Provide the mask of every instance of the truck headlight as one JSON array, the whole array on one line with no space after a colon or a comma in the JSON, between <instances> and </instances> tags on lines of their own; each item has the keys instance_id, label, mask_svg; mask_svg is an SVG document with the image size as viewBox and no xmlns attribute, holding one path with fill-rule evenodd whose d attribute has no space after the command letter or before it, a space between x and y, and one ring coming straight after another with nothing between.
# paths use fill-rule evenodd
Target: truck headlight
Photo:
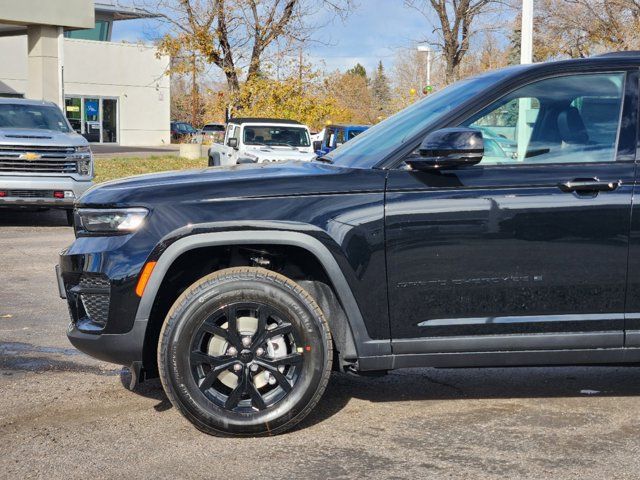
<instances>
[{"instance_id":1,"label":"truck headlight","mask_svg":"<svg viewBox=\"0 0 640 480\"><path fill-rule=\"evenodd\" d=\"M144 222L144 220L148 214L148 210L144 208L125 208L123 209L78 209L78 213L82 227L89 232L106 233L129 233L138 230Z\"/></svg>"},{"instance_id":2,"label":"truck headlight","mask_svg":"<svg viewBox=\"0 0 640 480\"><path fill-rule=\"evenodd\" d=\"M91 157L86 157L88 158L82 158L77 160L77 165L78 173L81 175L85 176L89 176L91 173Z\"/></svg>"},{"instance_id":3,"label":"truck headlight","mask_svg":"<svg viewBox=\"0 0 640 480\"><path fill-rule=\"evenodd\" d=\"M89 145L84 145L82 146L76 146L75 149L75 153L85 153L90 154L91 152L91 150Z\"/></svg>"}]
</instances>

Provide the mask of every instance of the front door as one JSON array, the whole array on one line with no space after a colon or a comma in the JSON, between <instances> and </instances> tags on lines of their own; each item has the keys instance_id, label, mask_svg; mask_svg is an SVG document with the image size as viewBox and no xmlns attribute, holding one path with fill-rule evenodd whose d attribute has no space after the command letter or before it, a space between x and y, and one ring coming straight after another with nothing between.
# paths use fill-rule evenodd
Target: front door
<instances>
[{"instance_id":1,"label":"front door","mask_svg":"<svg viewBox=\"0 0 640 480\"><path fill-rule=\"evenodd\" d=\"M629 223L634 173L637 74L632 72L619 71L555 76L521 86L458 124L482 130L486 155L477 166L421 173L402 167L389 172L386 199L386 239L391 325L395 353L483 350L614 347L622 346Z\"/></svg>"}]
</instances>

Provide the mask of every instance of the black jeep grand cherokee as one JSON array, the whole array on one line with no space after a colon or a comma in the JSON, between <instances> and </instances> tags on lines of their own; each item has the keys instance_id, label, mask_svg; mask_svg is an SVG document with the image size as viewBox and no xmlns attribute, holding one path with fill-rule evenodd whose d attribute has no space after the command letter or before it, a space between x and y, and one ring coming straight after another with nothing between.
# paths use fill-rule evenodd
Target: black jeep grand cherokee
<instances>
[{"instance_id":1,"label":"black jeep grand cherokee","mask_svg":"<svg viewBox=\"0 0 640 480\"><path fill-rule=\"evenodd\" d=\"M104 184L87 192L76 205L76 240L60 257L59 284L72 312L67 335L77 348L100 359L131 366L137 378L159 374L171 403L202 431L215 434L257 435L282 432L299 423L321 398L332 368L357 372L383 371L404 367L449 367L629 363L640 362L640 212L634 202L638 130L640 54L612 54L597 58L508 68L461 82L430 96L374 127L315 162L249 165L142 176Z\"/></svg>"}]
</instances>

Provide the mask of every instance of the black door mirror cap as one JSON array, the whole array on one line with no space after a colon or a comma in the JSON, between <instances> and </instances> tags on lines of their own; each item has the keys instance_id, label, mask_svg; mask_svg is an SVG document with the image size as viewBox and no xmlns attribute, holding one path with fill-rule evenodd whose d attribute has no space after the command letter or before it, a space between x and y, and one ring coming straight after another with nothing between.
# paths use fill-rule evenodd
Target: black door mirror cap
<instances>
[{"instance_id":1,"label":"black door mirror cap","mask_svg":"<svg viewBox=\"0 0 640 480\"><path fill-rule=\"evenodd\" d=\"M238 148L238 139L236 138L229 138L227 142L227 146L236 149Z\"/></svg>"},{"instance_id":2,"label":"black door mirror cap","mask_svg":"<svg viewBox=\"0 0 640 480\"><path fill-rule=\"evenodd\" d=\"M451 168L456 168L478 164L484 156L484 146L482 132L475 129L463 127L456 127L436 130L427 135L418 149L420 155L407 158L406 162L413 170L429 170Z\"/></svg>"}]
</instances>

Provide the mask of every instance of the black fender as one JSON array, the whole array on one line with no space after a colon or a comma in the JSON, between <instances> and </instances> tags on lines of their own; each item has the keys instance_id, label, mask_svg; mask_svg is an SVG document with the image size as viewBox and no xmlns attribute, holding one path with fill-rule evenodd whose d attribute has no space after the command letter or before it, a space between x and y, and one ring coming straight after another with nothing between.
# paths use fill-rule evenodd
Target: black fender
<instances>
[{"instance_id":1,"label":"black fender","mask_svg":"<svg viewBox=\"0 0 640 480\"><path fill-rule=\"evenodd\" d=\"M342 348L344 353L349 354L354 345L358 357L366 357L391 354L391 343L389 339L377 340L370 338L359 308L347 281L337 262L326 246L312 236L298 232L270 230L238 230L195 234L184 237L170 244L157 260L157 263L147 284L136 314L135 323L142 322L147 323L158 291L167 272L175 260L184 253L194 249L213 246L252 244L258 243L295 246L304 249L314 256L324 268L335 289L338 300L346 317L341 323L340 315L333 315L328 321L336 337L344 335L345 337L336 339L338 348ZM323 295L323 287L317 285L311 286L326 308L330 308L332 299L330 295ZM345 335L350 333L352 341Z\"/></svg>"},{"instance_id":2,"label":"black fender","mask_svg":"<svg viewBox=\"0 0 640 480\"><path fill-rule=\"evenodd\" d=\"M217 151L211 152L210 150L209 155L208 162L208 166L220 166L221 164L220 156L220 152L215 152Z\"/></svg>"}]
</instances>

